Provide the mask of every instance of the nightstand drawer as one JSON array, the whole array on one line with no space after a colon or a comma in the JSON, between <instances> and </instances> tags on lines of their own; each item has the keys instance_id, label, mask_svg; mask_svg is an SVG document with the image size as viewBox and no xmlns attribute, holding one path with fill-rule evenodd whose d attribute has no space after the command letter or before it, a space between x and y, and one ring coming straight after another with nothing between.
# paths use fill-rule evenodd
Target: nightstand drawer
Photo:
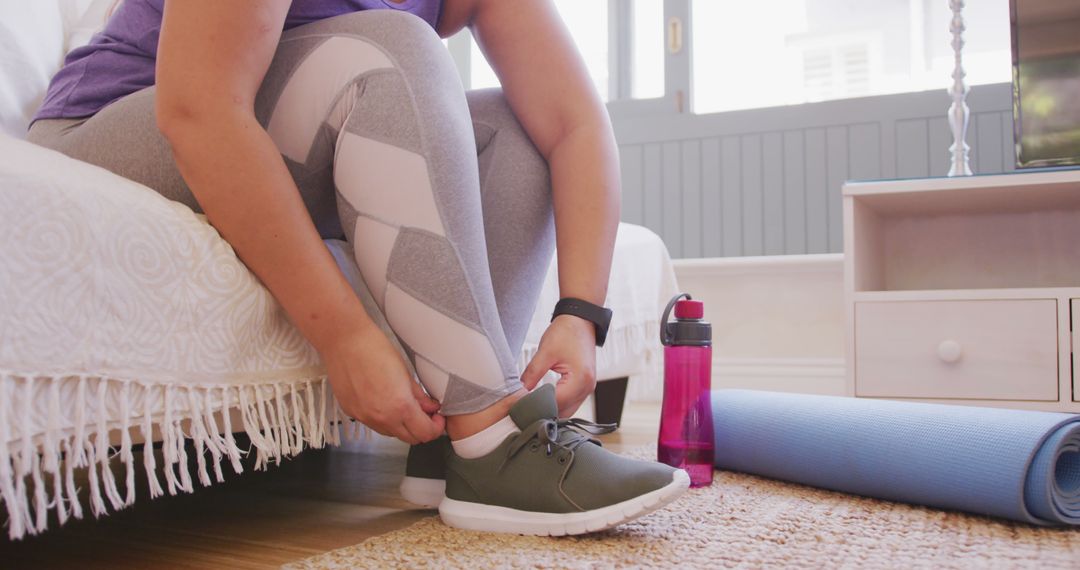
<instances>
[{"instance_id":1,"label":"nightstand drawer","mask_svg":"<svg viewBox=\"0 0 1080 570\"><path fill-rule=\"evenodd\" d=\"M855 304L855 388L857 396L884 397L1030 400L1058 401L1058 350L1057 301L1050 299L1017 300L859 302Z\"/></svg>"}]
</instances>

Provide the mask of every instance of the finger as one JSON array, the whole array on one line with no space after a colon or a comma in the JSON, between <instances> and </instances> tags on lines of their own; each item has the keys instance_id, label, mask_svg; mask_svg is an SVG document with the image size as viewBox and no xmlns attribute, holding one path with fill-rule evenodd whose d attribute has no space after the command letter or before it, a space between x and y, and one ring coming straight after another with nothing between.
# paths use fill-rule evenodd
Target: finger
<instances>
[{"instance_id":1,"label":"finger","mask_svg":"<svg viewBox=\"0 0 1080 570\"><path fill-rule=\"evenodd\" d=\"M376 423L373 418L368 418L356 413L343 409L347 417L356 422L358 422L367 428L382 436L393 437L397 437L392 429L380 423ZM338 429L345 433L348 428L348 421L343 421L338 424Z\"/></svg>"},{"instance_id":2,"label":"finger","mask_svg":"<svg viewBox=\"0 0 1080 570\"><path fill-rule=\"evenodd\" d=\"M396 438L410 445L415 445L420 441L407 430L400 419L396 417L377 424L379 425L371 424L372 429L385 436Z\"/></svg>"},{"instance_id":3,"label":"finger","mask_svg":"<svg viewBox=\"0 0 1080 570\"><path fill-rule=\"evenodd\" d=\"M424 424L416 425L415 422L403 421L402 426L402 430L414 441L410 444L417 444L431 441L441 435L441 432L433 437L424 436L419 434L426 433L430 433Z\"/></svg>"},{"instance_id":4,"label":"finger","mask_svg":"<svg viewBox=\"0 0 1080 570\"><path fill-rule=\"evenodd\" d=\"M445 418L440 415L430 416L417 407L411 412L407 414L403 421L403 425L414 438L421 442L425 442L433 440L440 436L443 432L445 427Z\"/></svg>"},{"instance_id":5,"label":"finger","mask_svg":"<svg viewBox=\"0 0 1080 570\"><path fill-rule=\"evenodd\" d=\"M396 433L393 430L386 427L376 425L371 423L361 422L362 424L366 426L380 435L388 437L397 437Z\"/></svg>"},{"instance_id":6,"label":"finger","mask_svg":"<svg viewBox=\"0 0 1080 570\"><path fill-rule=\"evenodd\" d=\"M556 386L556 401L559 411L559 417L565 418L573 415L579 408L592 391L592 387L583 377L580 372L574 371L563 376L564 381L559 382Z\"/></svg>"},{"instance_id":7,"label":"finger","mask_svg":"<svg viewBox=\"0 0 1080 570\"><path fill-rule=\"evenodd\" d=\"M405 424L403 417L399 416L388 420L388 425L392 432L392 435L402 441L410 445L414 445L420 443L420 440L408 428Z\"/></svg>"},{"instance_id":8,"label":"finger","mask_svg":"<svg viewBox=\"0 0 1080 570\"><path fill-rule=\"evenodd\" d=\"M446 417L440 414L436 414L432 415L431 418L438 428L438 437L446 433Z\"/></svg>"},{"instance_id":9,"label":"finger","mask_svg":"<svg viewBox=\"0 0 1080 570\"><path fill-rule=\"evenodd\" d=\"M551 367L554 363L554 359L549 356L545 351L538 351L530 361L521 375L521 382L527 390L532 390L539 382Z\"/></svg>"},{"instance_id":10,"label":"finger","mask_svg":"<svg viewBox=\"0 0 1080 570\"><path fill-rule=\"evenodd\" d=\"M413 435L411 433L404 425L400 425L394 429L394 437L395 437L411 446L420 443L420 440Z\"/></svg>"},{"instance_id":11,"label":"finger","mask_svg":"<svg viewBox=\"0 0 1080 570\"><path fill-rule=\"evenodd\" d=\"M436 413L441 407L440 403L428 395L418 383L412 381L411 385L413 394L415 398L424 412L429 415Z\"/></svg>"},{"instance_id":12,"label":"finger","mask_svg":"<svg viewBox=\"0 0 1080 570\"><path fill-rule=\"evenodd\" d=\"M411 445L416 442L409 441L411 435L399 425L389 425L370 423L365 423L368 427L380 435L399 439Z\"/></svg>"}]
</instances>

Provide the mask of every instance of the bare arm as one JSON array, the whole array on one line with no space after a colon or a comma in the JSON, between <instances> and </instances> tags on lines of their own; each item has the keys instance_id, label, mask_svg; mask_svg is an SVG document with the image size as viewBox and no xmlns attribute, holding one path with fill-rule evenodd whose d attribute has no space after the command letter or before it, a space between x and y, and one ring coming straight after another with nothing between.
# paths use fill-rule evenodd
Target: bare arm
<instances>
[{"instance_id":1,"label":"bare arm","mask_svg":"<svg viewBox=\"0 0 1080 570\"><path fill-rule=\"evenodd\" d=\"M549 0L522 0L514 2L479 0L472 28L483 51L495 70L513 110L534 143L549 163L552 178L559 261L560 295L578 297L600 305L604 302L620 206L620 193L617 149L606 110L591 82L586 68L556 10Z\"/></svg>"},{"instance_id":2,"label":"bare arm","mask_svg":"<svg viewBox=\"0 0 1080 570\"><path fill-rule=\"evenodd\" d=\"M412 390L418 390L397 354L369 318L318 235L276 146L254 116L254 99L276 48L291 0L167 0L157 59L157 116L159 128L171 144L178 168L211 222L283 306L292 321L324 357L335 392L346 411L379 431L411 442L432 439L442 430L441 419L433 420L422 411ZM434 412L429 401L424 411Z\"/></svg>"},{"instance_id":3,"label":"bare arm","mask_svg":"<svg viewBox=\"0 0 1080 570\"><path fill-rule=\"evenodd\" d=\"M607 112L591 82L585 66L550 0L477 0L471 29L500 79L508 101L535 145L548 161L552 178L560 293L561 297L575 297L599 304L604 304L620 210L620 187L617 149ZM594 336L592 324L572 316L559 316L555 322L574 330L565 332L551 332L548 351L543 347L522 377L527 386L534 384L549 367L572 376L560 392L560 410L565 414L574 411L595 384L595 363Z\"/></svg>"}]
</instances>

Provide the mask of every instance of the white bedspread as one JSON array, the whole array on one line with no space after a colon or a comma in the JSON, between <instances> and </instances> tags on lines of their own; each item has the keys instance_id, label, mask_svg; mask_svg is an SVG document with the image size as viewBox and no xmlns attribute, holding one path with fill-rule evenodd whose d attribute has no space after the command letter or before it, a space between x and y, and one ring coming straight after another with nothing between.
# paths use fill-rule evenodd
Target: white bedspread
<instances>
[{"instance_id":1,"label":"white bedspread","mask_svg":"<svg viewBox=\"0 0 1080 570\"><path fill-rule=\"evenodd\" d=\"M97 516L135 501L133 443L145 438L161 439L165 465L156 465L154 454L144 454L141 468L150 483L151 496L186 491L222 478L223 463L239 471L241 452L231 434L242 430L250 436L258 468L309 448L339 442L337 423L345 418L331 396L318 355L288 320L278 304L204 218L142 186L55 152L0 135L0 382L0 497L8 512L10 537L44 531L51 510L61 522L83 514L74 479L75 468L89 468L89 510ZM632 390L655 390L656 374L657 318L676 287L669 258L659 238L645 228L621 224L607 303L616 310L607 346L598 352L599 378L633 375ZM553 265L528 334L522 362L532 356L559 294ZM355 265L342 241L327 244L354 285L359 283ZM368 311L381 320L362 287ZM119 432L119 445L110 445L110 432ZM185 446L185 439L194 442L194 455Z\"/></svg>"},{"instance_id":2,"label":"white bedspread","mask_svg":"<svg viewBox=\"0 0 1080 570\"><path fill-rule=\"evenodd\" d=\"M337 430L326 429L338 418L338 408L330 397L317 354L290 323L273 298L206 221L186 207L104 170L22 141L0 137L0 305L0 496L8 509L10 537L44 529L50 504L61 520L82 514L73 479L74 468L90 466L90 508L96 515L106 512L106 500L115 510L134 501L132 436L159 433L166 462L159 471L151 454L143 454L152 495L193 489L184 439L194 440L196 473L202 485L221 478L222 460L240 468L240 454L231 432L242 429L251 435L259 466L336 438ZM118 485L110 464L109 430L120 429L123 439L118 460L125 465L125 484ZM229 415L214 412L238 407L244 425L229 426ZM46 490L44 473L53 474L54 486ZM60 462L63 453L74 461Z\"/></svg>"}]
</instances>

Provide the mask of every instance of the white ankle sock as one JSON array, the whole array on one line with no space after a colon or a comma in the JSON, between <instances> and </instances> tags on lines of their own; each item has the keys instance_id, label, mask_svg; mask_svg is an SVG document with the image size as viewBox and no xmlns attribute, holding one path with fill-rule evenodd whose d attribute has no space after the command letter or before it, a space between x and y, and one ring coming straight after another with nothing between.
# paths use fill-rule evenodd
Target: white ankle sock
<instances>
[{"instance_id":1,"label":"white ankle sock","mask_svg":"<svg viewBox=\"0 0 1080 570\"><path fill-rule=\"evenodd\" d=\"M491 452L509 436L520 431L511 418L508 416L479 432L463 439L450 442L454 451L458 456L467 459L472 459L481 457Z\"/></svg>"}]
</instances>

